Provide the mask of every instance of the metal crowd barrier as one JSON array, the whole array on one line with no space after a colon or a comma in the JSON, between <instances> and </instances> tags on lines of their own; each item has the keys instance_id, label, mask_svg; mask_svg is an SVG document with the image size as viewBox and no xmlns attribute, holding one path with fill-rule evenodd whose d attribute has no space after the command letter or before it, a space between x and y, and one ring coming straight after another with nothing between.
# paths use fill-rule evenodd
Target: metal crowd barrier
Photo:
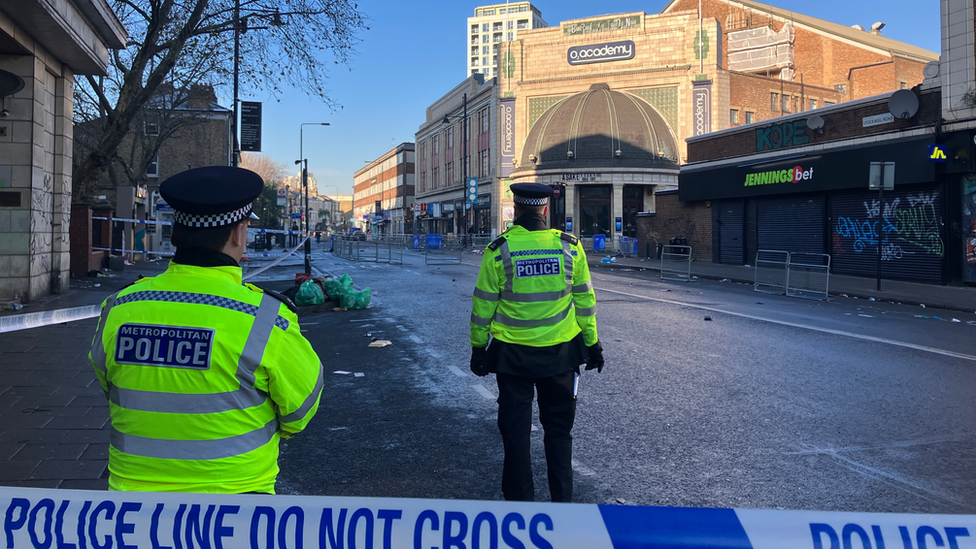
<instances>
[{"instance_id":1,"label":"metal crowd barrier","mask_svg":"<svg viewBox=\"0 0 976 549\"><path fill-rule=\"evenodd\" d=\"M617 248L623 256L628 258L630 257L639 255L638 240L631 237L618 235L616 236Z\"/></svg>"},{"instance_id":2,"label":"metal crowd barrier","mask_svg":"<svg viewBox=\"0 0 976 549\"><path fill-rule=\"evenodd\" d=\"M691 275L692 247L680 245L666 245L662 254L660 277L663 280L684 281L686 282L692 280Z\"/></svg>"},{"instance_id":3,"label":"metal crowd barrier","mask_svg":"<svg viewBox=\"0 0 976 549\"><path fill-rule=\"evenodd\" d=\"M779 250L758 250L756 258L754 289L765 293L773 293L793 297L803 297L821 299L827 299L829 292L829 274L831 258L829 254L818 254L794 252Z\"/></svg>"},{"instance_id":4,"label":"metal crowd barrier","mask_svg":"<svg viewBox=\"0 0 976 549\"><path fill-rule=\"evenodd\" d=\"M786 294L786 289L788 285L790 253L782 250L758 250L755 261L754 291Z\"/></svg>"},{"instance_id":5,"label":"metal crowd barrier","mask_svg":"<svg viewBox=\"0 0 976 549\"><path fill-rule=\"evenodd\" d=\"M461 263L462 244L461 237L448 235L428 234L426 235L421 235L421 244L424 255L425 264L430 265L453 265Z\"/></svg>"},{"instance_id":6,"label":"metal crowd barrier","mask_svg":"<svg viewBox=\"0 0 976 549\"><path fill-rule=\"evenodd\" d=\"M385 237L369 240L362 240L352 236L344 235L337 235L332 242L333 255L358 262L369 262L395 264L403 264L403 247L400 239L395 237Z\"/></svg>"},{"instance_id":7,"label":"metal crowd barrier","mask_svg":"<svg viewBox=\"0 0 976 549\"><path fill-rule=\"evenodd\" d=\"M793 297L807 297L819 299L827 299L829 290L829 274L831 258L829 254L791 253L789 263L789 272L786 295Z\"/></svg>"}]
</instances>

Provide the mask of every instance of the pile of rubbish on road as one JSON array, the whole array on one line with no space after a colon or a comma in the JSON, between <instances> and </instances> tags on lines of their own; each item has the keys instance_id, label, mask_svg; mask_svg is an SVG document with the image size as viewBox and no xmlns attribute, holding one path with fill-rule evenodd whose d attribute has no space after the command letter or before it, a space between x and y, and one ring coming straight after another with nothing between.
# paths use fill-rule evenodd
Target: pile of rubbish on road
<instances>
[{"instance_id":1,"label":"pile of rubbish on road","mask_svg":"<svg viewBox=\"0 0 976 549\"><path fill-rule=\"evenodd\" d=\"M368 308L371 300L372 291L369 286L359 291L355 290L351 277L347 274L343 274L340 278L320 277L303 282L299 287L294 299L296 306L303 306L318 305L324 303L327 298L339 302L339 308L345 310L355 310Z\"/></svg>"}]
</instances>

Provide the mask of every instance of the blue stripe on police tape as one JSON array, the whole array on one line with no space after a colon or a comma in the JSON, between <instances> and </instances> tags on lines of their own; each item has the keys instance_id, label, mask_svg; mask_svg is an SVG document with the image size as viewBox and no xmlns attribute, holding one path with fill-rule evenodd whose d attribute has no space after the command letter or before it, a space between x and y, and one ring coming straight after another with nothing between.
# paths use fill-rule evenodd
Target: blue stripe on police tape
<instances>
[{"instance_id":1,"label":"blue stripe on police tape","mask_svg":"<svg viewBox=\"0 0 976 549\"><path fill-rule=\"evenodd\" d=\"M599 509L615 549L712 549L716 548L731 549L752 549L752 545L742 525L733 509L653 507L642 507L607 505L598 505Z\"/></svg>"}]
</instances>

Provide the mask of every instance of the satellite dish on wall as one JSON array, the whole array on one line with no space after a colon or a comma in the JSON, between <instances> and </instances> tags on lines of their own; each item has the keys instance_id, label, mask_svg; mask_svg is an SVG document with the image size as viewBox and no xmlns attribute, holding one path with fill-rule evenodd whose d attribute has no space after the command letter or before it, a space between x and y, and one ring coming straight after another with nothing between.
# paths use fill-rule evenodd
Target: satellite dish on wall
<instances>
[{"instance_id":1,"label":"satellite dish on wall","mask_svg":"<svg viewBox=\"0 0 976 549\"><path fill-rule=\"evenodd\" d=\"M807 119L807 127L814 130L818 130L824 128L824 120L822 116L814 114Z\"/></svg>"},{"instance_id":2,"label":"satellite dish on wall","mask_svg":"<svg viewBox=\"0 0 976 549\"><path fill-rule=\"evenodd\" d=\"M24 88L25 82L21 77L11 72L0 69L0 97L5 97L18 92Z\"/></svg>"},{"instance_id":3,"label":"satellite dish on wall","mask_svg":"<svg viewBox=\"0 0 976 549\"><path fill-rule=\"evenodd\" d=\"M897 118L902 119L910 118L917 113L919 106L919 100L916 94L912 91L908 89L900 90L893 93L888 102L889 112Z\"/></svg>"},{"instance_id":4,"label":"satellite dish on wall","mask_svg":"<svg viewBox=\"0 0 976 549\"><path fill-rule=\"evenodd\" d=\"M940 66L939 61L932 61L927 63L923 69L923 73L924 77L928 79L937 77L940 73Z\"/></svg>"}]
</instances>

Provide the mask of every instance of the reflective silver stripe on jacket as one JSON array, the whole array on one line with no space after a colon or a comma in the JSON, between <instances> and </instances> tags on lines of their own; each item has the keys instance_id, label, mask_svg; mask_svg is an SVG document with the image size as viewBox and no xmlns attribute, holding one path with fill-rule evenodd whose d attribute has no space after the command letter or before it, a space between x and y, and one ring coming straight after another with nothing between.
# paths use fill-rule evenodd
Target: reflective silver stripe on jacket
<instances>
[{"instance_id":1,"label":"reflective silver stripe on jacket","mask_svg":"<svg viewBox=\"0 0 976 549\"><path fill-rule=\"evenodd\" d=\"M211 460L237 456L253 451L271 442L278 428L278 419L273 419L261 428L239 435L220 439L202 440L182 440L158 439L126 434L113 428L111 436L111 445L119 451L126 454L152 458L184 460Z\"/></svg>"},{"instance_id":2,"label":"reflective silver stripe on jacket","mask_svg":"<svg viewBox=\"0 0 976 549\"><path fill-rule=\"evenodd\" d=\"M502 258L505 275L505 280L504 291L511 292L513 291L514 277L514 265L512 259L508 241L506 239L499 249L500 258Z\"/></svg>"},{"instance_id":3,"label":"reflective silver stripe on jacket","mask_svg":"<svg viewBox=\"0 0 976 549\"><path fill-rule=\"evenodd\" d=\"M577 285L572 287L572 293L577 294L583 294L587 293L593 289L592 280L585 283L586 284Z\"/></svg>"},{"instance_id":4,"label":"reflective silver stripe on jacket","mask_svg":"<svg viewBox=\"0 0 976 549\"><path fill-rule=\"evenodd\" d=\"M489 327L491 322L491 318L485 318L479 317L472 313L470 318L470 322L475 325L481 327Z\"/></svg>"},{"instance_id":5,"label":"reflective silver stripe on jacket","mask_svg":"<svg viewBox=\"0 0 976 549\"><path fill-rule=\"evenodd\" d=\"M517 319L512 318L497 312L494 317L494 321L507 326L522 328L532 328L556 325L567 317L573 308L572 304L560 313L554 316L543 319L533 319L529 320Z\"/></svg>"},{"instance_id":6,"label":"reflective silver stripe on jacket","mask_svg":"<svg viewBox=\"0 0 976 549\"><path fill-rule=\"evenodd\" d=\"M104 331L110 311L113 307L116 301L117 294L113 294L108 297L104 306L101 311L97 330L93 339L91 350L92 359L96 368L104 375L107 371L106 362L107 358L103 340Z\"/></svg>"},{"instance_id":7,"label":"reflective silver stripe on jacket","mask_svg":"<svg viewBox=\"0 0 976 549\"><path fill-rule=\"evenodd\" d=\"M476 287L473 296L486 301L497 302L500 296L496 293L491 293Z\"/></svg>"},{"instance_id":8,"label":"reflective silver stripe on jacket","mask_svg":"<svg viewBox=\"0 0 976 549\"><path fill-rule=\"evenodd\" d=\"M264 404L268 398L267 394L254 388L255 372L259 366L272 332L280 305L278 300L268 295L263 295L260 305L256 307L255 318L239 359L236 376L240 384L239 389L230 392L194 394L147 391L110 386L109 395L110 401L120 407L131 410L166 413L184 413L195 414L216 413L250 408Z\"/></svg>"},{"instance_id":9,"label":"reflective silver stripe on jacket","mask_svg":"<svg viewBox=\"0 0 976 549\"><path fill-rule=\"evenodd\" d=\"M574 265L573 261L572 246L569 242L563 241L562 243L563 247L565 276L567 288L572 287L573 273Z\"/></svg>"},{"instance_id":10,"label":"reflective silver stripe on jacket","mask_svg":"<svg viewBox=\"0 0 976 549\"><path fill-rule=\"evenodd\" d=\"M511 292L502 292L501 297L504 300L509 302L530 303L556 301L570 295L570 291L568 288L562 291L525 293L523 294Z\"/></svg>"},{"instance_id":11,"label":"reflective silver stripe on jacket","mask_svg":"<svg viewBox=\"0 0 976 549\"><path fill-rule=\"evenodd\" d=\"M289 423L299 421L305 417L314 405L324 385L324 366L320 363L319 375L315 385L311 393L297 410L280 418L280 423Z\"/></svg>"},{"instance_id":12,"label":"reflective silver stripe on jacket","mask_svg":"<svg viewBox=\"0 0 976 549\"><path fill-rule=\"evenodd\" d=\"M597 308L595 304L593 307L583 308L576 308L576 316L581 317L593 316L596 314Z\"/></svg>"}]
</instances>

